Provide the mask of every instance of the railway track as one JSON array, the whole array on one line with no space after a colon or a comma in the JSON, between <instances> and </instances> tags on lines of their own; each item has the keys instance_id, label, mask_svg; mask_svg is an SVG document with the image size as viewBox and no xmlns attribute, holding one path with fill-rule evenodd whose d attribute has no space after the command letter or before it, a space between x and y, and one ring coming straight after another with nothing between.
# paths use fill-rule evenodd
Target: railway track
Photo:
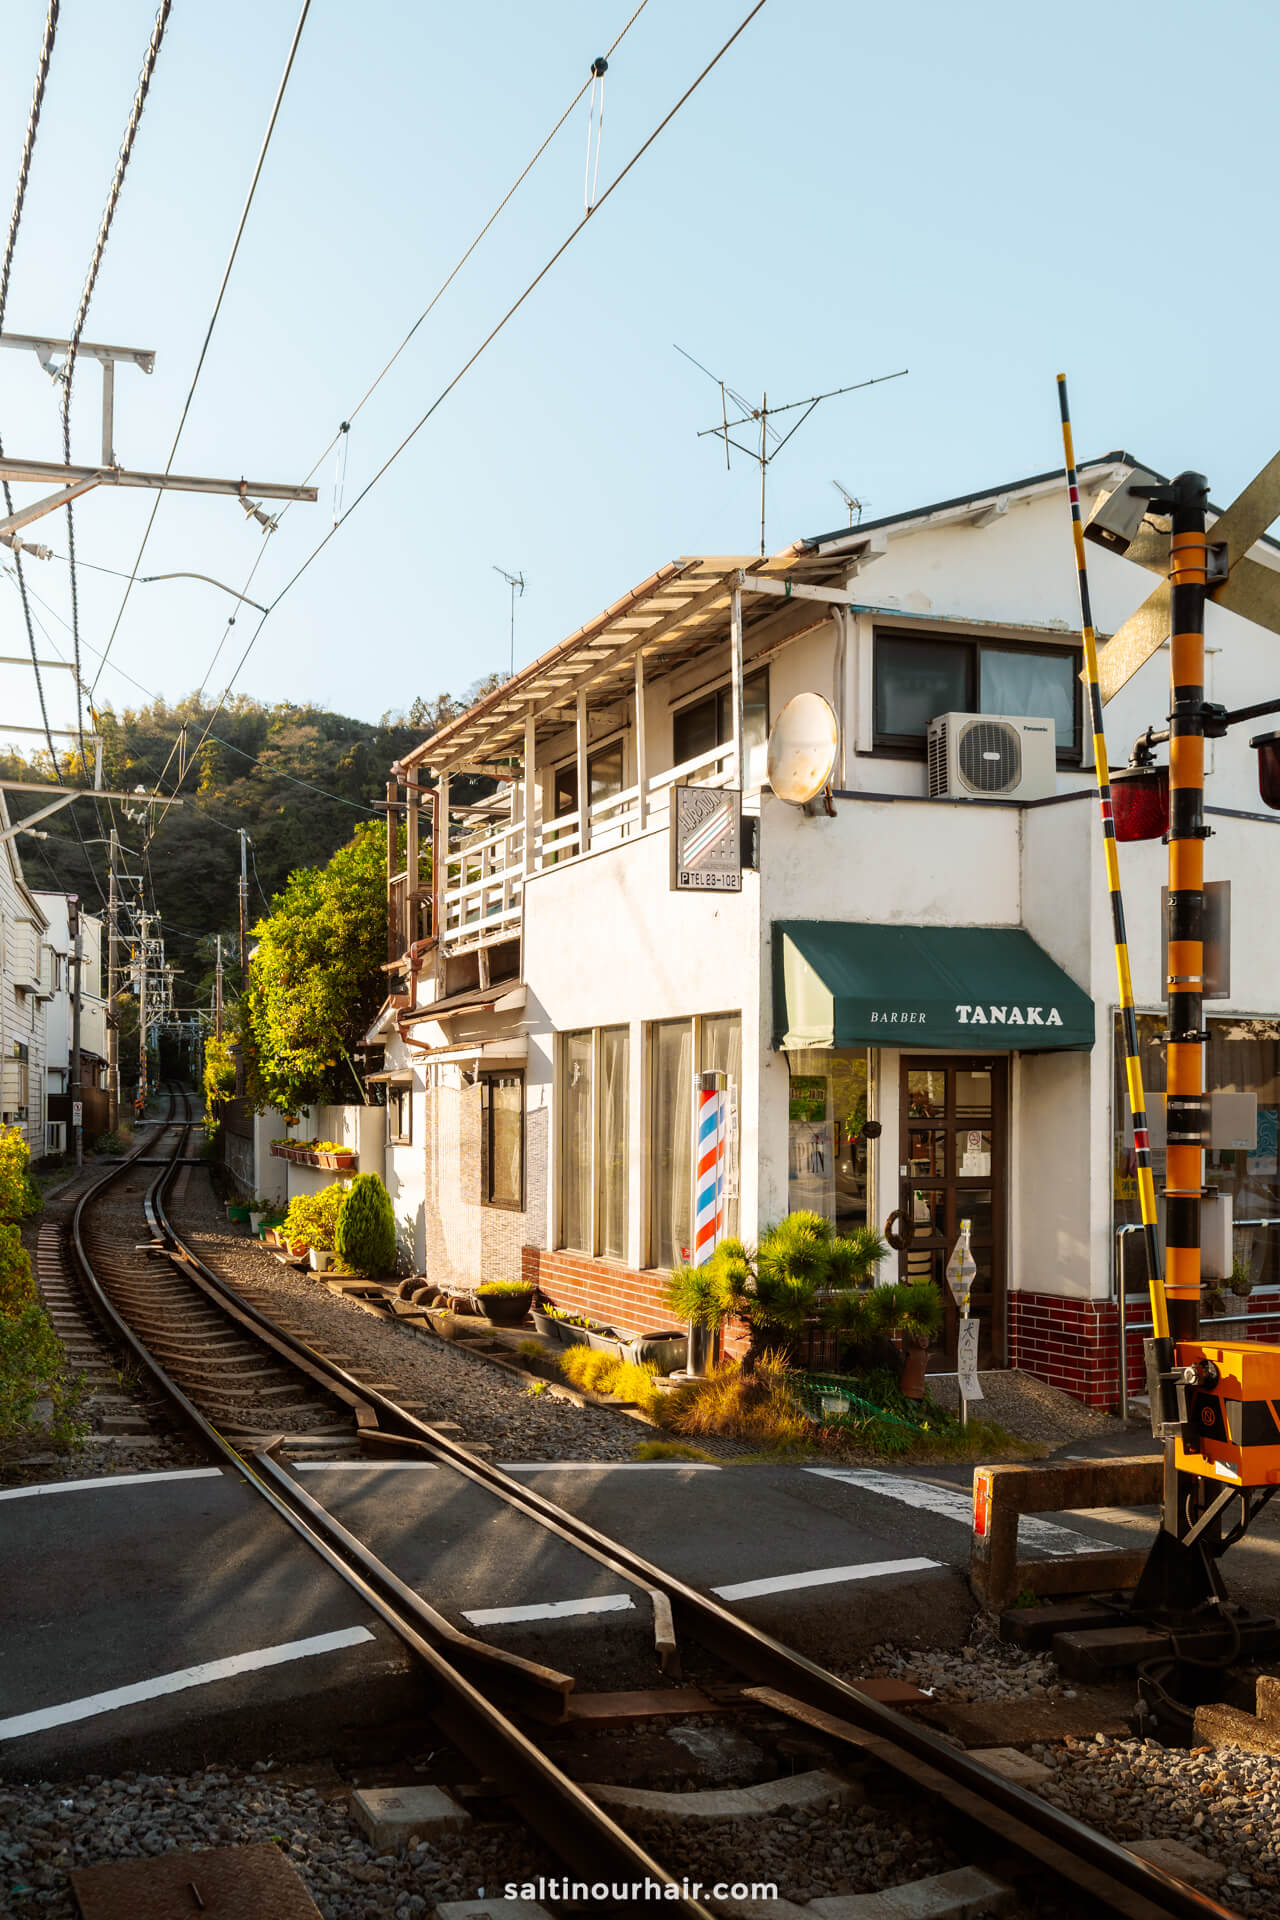
<instances>
[{"instance_id":1,"label":"railway track","mask_svg":"<svg viewBox=\"0 0 1280 1920\"><path fill-rule=\"evenodd\" d=\"M406 1584L301 1486L288 1462L317 1451L427 1457L609 1569L650 1599L657 1662L675 1674L682 1644L691 1642L745 1682L742 1698L785 1719L918 1803L926 1797L948 1830L967 1832L970 1856L1012 1868L1020 1896L1037 1910L1042 1896L1064 1914L1089 1907L1135 1919L1227 1917L1231 1910L988 1769L932 1732L863 1693L536 1492L278 1324L219 1277L176 1233L165 1204L195 1126L186 1094L174 1091L160 1137L113 1169L81 1198L71 1226L75 1259L97 1308L185 1421L361 1598L410 1651L425 1671L432 1716L454 1745L507 1796L570 1872L597 1884L640 1889L633 1899L613 1897L621 1911L657 1897L678 1914L710 1920L710 1911L538 1747L536 1723L562 1720L573 1677L465 1635Z\"/></svg>"}]
</instances>

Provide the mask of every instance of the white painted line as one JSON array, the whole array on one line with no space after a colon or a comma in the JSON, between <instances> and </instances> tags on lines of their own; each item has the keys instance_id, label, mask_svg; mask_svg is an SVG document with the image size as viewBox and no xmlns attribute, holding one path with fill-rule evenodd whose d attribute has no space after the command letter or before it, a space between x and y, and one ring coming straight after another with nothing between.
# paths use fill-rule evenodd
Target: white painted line
<instances>
[{"instance_id":1,"label":"white painted line","mask_svg":"<svg viewBox=\"0 0 1280 1920\"><path fill-rule=\"evenodd\" d=\"M759 1579L712 1588L712 1592L727 1601L890 1575L937 1569L943 1564L930 1558L914 1557L849 1566L825 1568L801 1573Z\"/></svg>"},{"instance_id":2,"label":"white painted line","mask_svg":"<svg viewBox=\"0 0 1280 1920\"><path fill-rule=\"evenodd\" d=\"M692 1461L651 1461L629 1462L599 1461L560 1461L556 1462L499 1462L503 1471L517 1473L582 1471L587 1472L641 1471L721 1471L720 1467L712 1463Z\"/></svg>"},{"instance_id":3,"label":"white painted line","mask_svg":"<svg viewBox=\"0 0 1280 1920\"><path fill-rule=\"evenodd\" d=\"M963 1489L900 1477L874 1469L807 1468L803 1470L837 1481L958 1522L971 1532L973 1517L972 1495ZM1097 1552L1108 1543L1034 1516L1024 1516L1019 1522L1019 1540L1026 1545L1034 1545L1053 1557Z\"/></svg>"},{"instance_id":4,"label":"white painted line","mask_svg":"<svg viewBox=\"0 0 1280 1920\"><path fill-rule=\"evenodd\" d=\"M630 1595L623 1593L557 1602L488 1609L464 1610L463 1617L472 1624L482 1626L571 1617L632 1609L634 1603Z\"/></svg>"},{"instance_id":5,"label":"white painted line","mask_svg":"<svg viewBox=\"0 0 1280 1920\"><path fill-rule=\"evenodd\" d=\"M107 1489L224 1476L220 1467L207 1467L200 1469L167 1470L143 1473L111 1475L90 1479L45 1483L0 1491L0 1500L6 1500L103 1488Z\"/></svg>"},{"instance_id":6,"label":"white painted line","mask_svg":"<svg viewBox=\"0 0 1280 1920\"><path fill-rule=\"evenodd\" d=\"M296 1472L318 1472L337 1471L355 1472L418 1471L438 1471L438 1462L413 1460L362 1460L358 1461L295 1461L291 1463Z\"/></svg>"},{"instance_id":7,"label":"white painted line","mask_svg":"<svg viewBox=\"0 0 1280 1920\"><path fill-rule=\"evenodd\" d=\"M147 1700L290 1662L350 1647L372 1640L373 1634L364 1626L355 1626L288 1643L258 1649L168 1673L105 1692L0 1720L0 1741L9 1740L94 1717Z\"/></svg>"}]
</instances>

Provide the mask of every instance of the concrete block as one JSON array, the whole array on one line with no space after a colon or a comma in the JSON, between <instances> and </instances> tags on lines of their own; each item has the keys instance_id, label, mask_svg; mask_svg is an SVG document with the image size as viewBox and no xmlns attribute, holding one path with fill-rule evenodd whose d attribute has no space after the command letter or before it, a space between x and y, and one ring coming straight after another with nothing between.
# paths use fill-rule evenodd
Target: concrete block
<instances>
[{"instance_id":1,"label":"concrete block","mask_svg":"<svg viewBox=\"0 0 1280 1920\"><path fill-rule=\"evenodd\" d=\"M823 1769L738 1789L712 1789L687 1792L667 1792L611 1785L591 1785L583 1789L602 1804L620 1806L639 1812L693 1821L735 1817L760 1817L807 1808L822 1809L834 1798L844 1805L859 1805L864 1797L861 1788Z\"/></svg>"},{"instance_id":2,"label":"concrete block","mask_svg":"<svg viewBox=\"0 0 1280 1920\"><path fill-rule=\"evenodd\" d=\"M365 1788L354 1792L351 1805L354 1817L376 1846L393 1848L404 1844L414 1835L425 1838L433 1834L464 1829L470 1825L471 1816L440 1788L428 1784L395 1788Z\"/></svg>"},{"instance_id":3,"label":"concrete block","mask_svg":"<svg viewBox=\"0 0 1280 1920\"><path fill-rule=\"evenodd\" d=\"M1191 1885L1210 1887L1219 1883L1227 1874L1227 1867L1173 1838L1152 1838L1134 1842L1127 1848L1130 1852Z\"/></svg>"},{"instance_id":4,"label":"concrete block","mask_svg":"<svg viewBox=\"0 0 1280 1920\"><path fill-rule=\"evenodd\" d=\"M1196 1708L1194 1716L1194 1732L1197 1743L1215 1746L1238 1745L1250 1751L1271 1754L1280 1753L1280 1722L1265 1721L1244 1711L1223 1705L1209 1705Z\"/></svg>"},{"instance_id":5,"label":"concrete block","mask_svg":"<svg viewBox=\"0 0 1280 1920\"><path fill-rule=\"evenodd\" d=\"M1052 1770L1014 1748L1006 1747L971 1749L969 1756L1010 1782L1031 1791L1036 1791L1054 1777Z\"/></svg>"},{"instance_id":6,"label":"concrete block","mask_svg":"<svg viewBox=\"0 0 1280 1920\"><path fill-rule=\"evenodd\" d=\"M1272 1726L1280 1727L1280 1678L1274 1675L1265 1674L1259 1676L1256 1683L1255 1710L1258 1718Z\"/></svg>"},{"instance_id":7,"label":"concrete block","mask_svg":"<svg viewBox=\"0 0 1280 1920\"><path fill-rule=\"evenodd\" d=\"M967 1867L874 1893L825 1897L810 1903L807 1912L824 1920L966 1920L967 1916L998 1912L1013 1906L1017 1900L1013 1889L977 1868Z\"/></svg>"},{"instance_id":8,"label":"concrete block","mask_svg":"<svg viewBox=\"0 0 1280 1920\"><path fill-rule=\"evenodd\" d=\"M540 1905L519 1899L489 1899L453 1901L438 1905L434 1910L435 1920L554 1920L547 1909Z\"/></svg>"}]
</instances>

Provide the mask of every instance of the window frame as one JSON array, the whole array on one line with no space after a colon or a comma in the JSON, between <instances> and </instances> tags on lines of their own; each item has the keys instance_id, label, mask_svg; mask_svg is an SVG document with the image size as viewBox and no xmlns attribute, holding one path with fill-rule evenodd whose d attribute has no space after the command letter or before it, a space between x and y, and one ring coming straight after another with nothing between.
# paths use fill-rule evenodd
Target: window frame
<instances>
[{"instance_id":1,"label":"window frame","mask_svg":"<svg viewBox=\"0 0 1280 1920\"><path fill-rule=\"evenodd\" d=\"M731 696L732 678L728 676L671 706L672 744L672 766L685 764L674 745L678 722L698 707L714 702L716 711L716 731L718 736L721 723L722 707L727 704L725 696ZM744 707L747 686L756 681L763 682L766 741L770 722L770 671L767 661L756 667L744 666L743 675ZM732 716L730 712L724 735L716 739L715 748L719 749L729 745L732 739Z\"/></svg>"},{"instance_id":2,"label":"window frame","mask_svg":"<svg viewBox=\"0 0 1280 1920\"><path fill-rule=\"evenodd\" d=\"M880 730L878 715L878 699L882 642L925 641L964 649L967 704L961 711L980 713L981 652L985 648L1003 652L1051 655L1073 662L1072 680L1074 728L1071 746L1056 748L1056 766L1064 770L1078 770L1083 764L1083 698L1079 673L1084 663L1079 646L1057 642L1046 636L1043 641L991 632L946 633L915 628L876 625L872 637L872 755L881 757L927 761L927 733L923 736Z\"/></svg>"},{"instance_id":3,"label":"window frame","mask_svg":"<svg viewBox=\"0 0 1280 1920\"><path fill-rule=\"evenodd\" d=\"M388 1144L395 1146L411 1146L413 1142L413 1082L390 1083L387 1088L387 1132ZM397 1130L400 1116L399 1106L402 1099L405 1105L406 1131Z\"/></svg>"},{"instance_id":4,"label":"window frame","mask_svg":"<svg viewBox=\"0 0 1280 1920\"><path fill-rule=\"evenodd\" d=\"M522 1213L526 1210L527 1154L527 1084L525 1071L521 1069L495 1069L479 1073L478 1082L481 1092L480 1204L508 1213ZM493 1085L499 1083L518 1083L520 1091L519 1160L519 1192L517 1201L495 1198L493 1194Z\"/></svg>"},{"instance_id":5,"label":"window frame","mask_svg":"<svg viewBox=\"0 0 1280 1920\"><path fill-rule=\"evenodd\" d=\"M587 752L586 761L588 796L592 782L592 763L604 754L619 750L620 762L618 794L626 790L627 761L625 730L619 731L592 745ZM572 774L576 787L577 767L576 750L572 755L553 763L551 770L551 786L552 820L562 819L579 811L578 799L561 810L559 788L562 774Z\"/></svg>"}]
</instances>

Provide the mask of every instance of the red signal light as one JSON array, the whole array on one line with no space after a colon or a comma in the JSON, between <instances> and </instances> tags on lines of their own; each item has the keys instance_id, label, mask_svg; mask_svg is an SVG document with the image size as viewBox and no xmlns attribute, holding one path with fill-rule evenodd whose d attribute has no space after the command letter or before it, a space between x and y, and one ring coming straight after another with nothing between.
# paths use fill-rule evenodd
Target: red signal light
<instances>
[{"instance_id":1,"label":"red signal light","mask_svg":"<svg viewBox=\"0 0 1280 1920\"><path fill-rule=\"evenodd\" d=\"M1116 840L1128 842L1160 838L1167 833L1169 822L1169 774L1165 765L1132 768L1113 774L1111 780L1112 813Z\"/></svg>"},{"instance_id":2,"label":"red signal light","mask_svg":"<svg viewBox=\"0 0 1280 1920\"><path fill-rule=\"evenodd\" d=\"M1280 731L1253 736L1249 744L1257 750L1259 788L1260 796L1267 808L1280 809Z\"/></svg>"}]
</instances>

